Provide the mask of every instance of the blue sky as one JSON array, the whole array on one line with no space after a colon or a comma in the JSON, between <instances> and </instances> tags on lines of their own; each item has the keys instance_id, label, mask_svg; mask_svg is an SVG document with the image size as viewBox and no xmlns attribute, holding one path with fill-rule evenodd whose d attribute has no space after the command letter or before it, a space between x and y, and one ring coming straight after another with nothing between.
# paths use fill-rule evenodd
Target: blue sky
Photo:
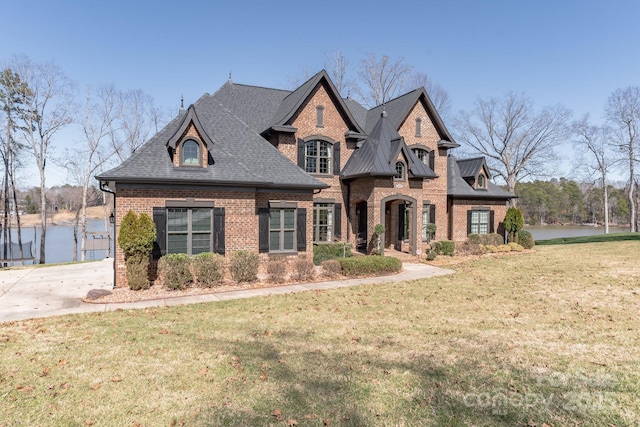
<instances>
[{"instance_id":1,"label":"blue sky","mask_svg":"<svg viewBox=\"0 0 640 427\"><path fill-rule=\"evenodd\" d=\"M321 69L329 52L342 49L354 66L366 53L401 58L443 86L451 97L453 114L461 109L469 110L478 97L500 96L508 91L525 92L539 107L560 103L573 110L575 119L588 111L596 122L601 120L607 96L616 88L640 84L640 24L640 1L622 1L404 1L256 1L99 1L40 0L25 2L3 2L0 29L0 62L16 54L25 54L35 61L54 60L78 85L112 83L121 89L140 89L155 98L157 104L178 110L181 94L189 105L206 92L212 93L226 81L231 71L234 82L289 89L290 81ZM52 165L48 179L51 185L64 181L64 172ZM74 135L67 132L57 147L73 143Z\"/></svg>"}]
</instances>

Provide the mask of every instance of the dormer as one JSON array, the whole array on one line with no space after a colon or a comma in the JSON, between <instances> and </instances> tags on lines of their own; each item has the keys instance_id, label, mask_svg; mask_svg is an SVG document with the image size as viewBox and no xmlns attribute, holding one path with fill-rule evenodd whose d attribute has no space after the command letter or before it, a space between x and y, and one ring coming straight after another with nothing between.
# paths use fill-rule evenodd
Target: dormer
<instances>
[{"instance_id":1,"label":"dormer","mask_svg":"<svg viewBox=\"0 0 640 427\"><path fill-rule=\"evenodd\" d=\"M168 152L175 168L206 169L208 165L213 164L213 158L212 154L213 142L202 125L197 115L195 107L191 105L186 112L177 130L169 139L166 144Z\"/></svg>"},{"instance_id":2,"label":"dormer","mask_svg":"<svg viewBox=\"0 0 640 427\"><path fill-rule=\"evenodd\" d=\"M475 190L487 190L488 186L488 180L491 178L484 157L478 157L476 158L460 160L459 159L458 164L462 178Z\"/></svg>"}]
</instances>

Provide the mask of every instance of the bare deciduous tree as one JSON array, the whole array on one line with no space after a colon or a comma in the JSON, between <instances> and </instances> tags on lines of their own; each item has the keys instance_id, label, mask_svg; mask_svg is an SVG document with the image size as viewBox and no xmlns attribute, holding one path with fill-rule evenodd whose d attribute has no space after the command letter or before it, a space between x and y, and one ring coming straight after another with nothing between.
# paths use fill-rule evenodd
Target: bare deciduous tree
<instances>
[{"instance_id":1,"label":"bare deciduous tree","mask_svg":"<svg viewBox=\"0 0 640 427\"><path fill-rule=\"evenodd\" d=\"M355 86L354 81L348 78L349 66L349 61L345 56L343 50L340 49L325 55L325 62L324 66L331 78L336 88L342 97L348 96Z\"/></svg>"},{"instance_id":2,"label":"bare deciduous tree","mask_svg":"<svg viewBox=\"0 0 640 427\"><path fill-rule=\"evenodd\" d=\"M424 87L436 109L442 118L446 118L449 116L451 107L451 101L448 92L439 84L430 79L426 73L420 72L415 72L412 77L411 82L412 88Z\"/></svg>"},{"instance_id":3,"label":"bare deciduous tree","mask_svg":"<svg viewBox=\"0 0 640 427\"><path fill-rule=\"evenodd\" d=\"M116 127L120 130L113 134L112 145L120 161L122 161L129 157L141 146L145 143L153 131L159 131L159 124L164 120L161 116L162 112L155 107L153 98L142 91L138 89L119 94L119 108Z\"/></svg>"},{"instance_id":4,"label":"bare deciduous tree","mask_svg":"<svg viewBox=\"0 0 640 427\"><path fill-rule=\"evenodd\" d=\"M361 62L359 75L364 87L359 89L359 94L364 104L369 108L380 105L394 98L399 95L406 89L406 85L411 77L412 67L404 63L402 58L392 61L387 55L383 55L379 61L374 54L369 53Z\"/></svg>"},{"instance_id":5,"label":"bare deciduous tree","mask_svg":"<svg viewBox=\"0 0 640 427\"><path fill-rule=\"evenodd\" d=\"M597 176L596 180L600 182L602 193L602 197L604 208L604 218L605 234L609 234L609 206L608 185L607 181L609 173L615 162L611 152L606 128L590 125L589 120L589 116L587 113L581 120L574 122L572 126L573 132L576 136L572 144L579 154L575 159L576 160L578 169L583 169L590 176Z\"/></svg>"},{"instance_id":6,"label":"bare deciduous tree","mask_svg":"<svg viewBox=\"0 0 640 427\"><path fill-rule=\"evenodd\" d=\"M71 81L58 66L53 63L34 63L28 57L22 56L12 59L12 67L29 86L33 94L25 108L26 112L24 119L27 125L24 134L27 145L31 148L40 177L41 195L41 222L40 263L45 263L46 255L45 247L46 237L47 215L45 191L46 185L46 176L45 171L49 153L57 133L73 122L73 85Z\"/></svg>"},{"instance_id":7,"label":"bare deciduous tree","mask_svg":"<svg viewBox=\"0 0 640 427\"><path fill-rule=\"evenodd\" d=\"M516 183L526 177L544 175L555 159L554 148L557 144L563 142L568 135L568 125L571 115L570 111L560 105L544 108L539 111L535 110L532 100L524 96L510 92L502 98L478 99L470 112L462 111L456 122L458 140L466 144L475 153L486 157L488 165L492 172L506 181L509 192L514 193Z\"/></svg>"},{"instance_id":8,"label":"bare deciduous tree","mask_svg":"<svg viewBox=\"0 0 640 427\"><path fill-rule=\"evenodd\" d=\"M627 193L630 209L630 232L636 232L636 209L634 195L635 164L638 160L637 156L639 143L637 136L640 123L640 87L636 86L630 86L622 89L617 89L609 96L606 107L606 111L607 121L613 129L616 142L615 143L622 152L628 165L628 170L629 184Z\"/></svg>"}]
</instances>

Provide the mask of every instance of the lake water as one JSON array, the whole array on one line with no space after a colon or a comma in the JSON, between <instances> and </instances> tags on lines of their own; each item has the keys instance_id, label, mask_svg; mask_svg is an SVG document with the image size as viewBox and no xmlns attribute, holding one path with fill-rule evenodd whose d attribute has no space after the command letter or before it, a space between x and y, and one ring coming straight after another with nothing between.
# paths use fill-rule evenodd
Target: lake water
<instances>
[{"instance_id":1,"label":"lake water","mask_svg":"<svg viewBox=\"0 0 640 427\"><path fill-rule=\"evenodd\" d=\"M47 225L46 246L46 250L45 255L47 264L73 261L73 226L69 225ZM87 223L87 231L104 231L104 220L93 220L89 219ZM105 250L87 251L86 260L100 260L105 258L107 254ZM23 243L30 241L34 241L34 227L22 228L21 234ZM38 226L35 230L35 245L36 259L39 259L41 230ZM12 229L12 241L17 244L17 231ZM80 237L79 235L77 259L81 260L80 241Z\"/></svg>"},{"instance_id":2,"label":"lake water","mask_svg":"<svg viewBox=\"0 0 640 427\"><path fill-rule=\"evenodd\" d=\"M600 226L596 227L592 226L571 226L549 225L542 226L526 226L525 229L530 232L535 240L542 240L566 237L576 237L596 235L604 234L604 227ZM629 232L629 227L610 227L609 233Z\"/></svg>"}]
</instances>

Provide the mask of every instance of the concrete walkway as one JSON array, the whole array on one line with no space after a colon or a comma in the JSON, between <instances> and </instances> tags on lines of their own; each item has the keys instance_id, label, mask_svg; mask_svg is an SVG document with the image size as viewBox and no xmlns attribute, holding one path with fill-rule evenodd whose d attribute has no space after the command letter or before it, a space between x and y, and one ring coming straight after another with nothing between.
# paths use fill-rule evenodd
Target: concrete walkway
<instances>
[{"instance_id":1,"label":"concrete walkway","mask_svg":"<svg viewBox=\"0 0 640 427\"><path fill-rule=\"evenodd\" d=\"M129 309L211 302L322 289L329 289L369 284L406 281L450 274L455 271L447 269L421 264L404 263L402 271L396 275L366 278L287 285L274 287L230 291L199 295L150 300L127 303L105 304L86 303L81 300L93 289L112 290L113 278L113 259L106 259L102 261L57 266L8 270L0 270L0 322L78 313L111 311L119 309Z\"/></svg>"}]
</instances>

